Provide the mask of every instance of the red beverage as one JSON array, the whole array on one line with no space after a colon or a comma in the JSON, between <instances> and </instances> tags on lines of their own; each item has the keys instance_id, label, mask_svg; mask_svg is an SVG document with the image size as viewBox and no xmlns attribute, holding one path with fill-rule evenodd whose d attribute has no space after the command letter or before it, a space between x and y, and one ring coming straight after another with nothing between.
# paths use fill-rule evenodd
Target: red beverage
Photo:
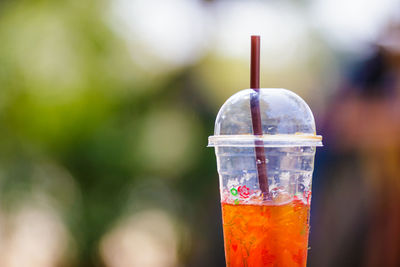
<instances>
[{"instance_id":1,"label":"red beverage","mask_svg":"<svg viewBox=\"0 0 400 267\"><path fill-rule=\"evenodd\" d=\"M293 266L306 266L309 226L309 214L310 206L299 200L294 200L284 205L276 205L272 203L252 204L232 204L222 203L223 228L224 232L225 252L227 267L238 267Z\"/></svg>"}]
</instances>

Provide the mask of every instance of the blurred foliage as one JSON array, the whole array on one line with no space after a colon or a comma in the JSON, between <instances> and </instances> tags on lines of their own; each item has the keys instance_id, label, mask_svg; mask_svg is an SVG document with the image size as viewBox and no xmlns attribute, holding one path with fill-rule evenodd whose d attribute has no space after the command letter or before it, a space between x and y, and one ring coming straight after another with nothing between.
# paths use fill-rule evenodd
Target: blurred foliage
<instances>
[{"instance_id":1,"label":"blurred foliage","mask_svg":"<svg viewBox=\"0 0 400 267\"><path fill-rule=\"evenodd\" d=\"M183 70L156 79L136 66L130 57L126 44L110 29L105 20L106 2L65 0L67 1L4 1L0 6L0 133L0 146L1 204L6 214L11 214L26 202L45 203L53 207L63 219L72 236L71 250L75 253L75 260L66 261L62 266L68 266L74 262L80 266L91 266L100 264L97 248L101 238L115 221L133 208L139 210L153 206L167 210L188 224L196 222L197 214L190 212L195 207L202 209L201 198L208 193L207 186L212 182L214 198L217 192L217 182L215 178L215 164L211 150L205 149L206 139L212 126L213 117L201 96L191 90L195 86L190 70Z\"/></svg>"},{"instance_id":2,"label":"blurred foliage","mask_svg":"<svg viewBox=\"0 0 400 267\"><path fill-rule=\"evenodd\" d=\"M193 40L199 42L175 62L166 62L175 56L159 57L145 42L152 39L140 30L131 36L117 25L112 6L117 0L88 1L72 0L2 0L0 4L0 266L41 266L142 266L194 266L224 266L224 258L216 166L213 149L206 148L208 136L212 134L215 115L220 105L233 93L248 86L248 61L232 52L229 56L224 45L237 32L245 32L246 21L256 10L259 17L266 18L265 25L281 25L282 36L266 36L266 44L275 49L264 53L261 83L268 87L284 87L295 91L309 103L318 120L339 82L338 56L312 24L306 9L312 1L282 1L281 6L276 2L252 1L240 22L230 20L243 5L237 5L224 17L227 5L238 1L199 1L191 7L183 0L172 1L177 7L185 7L191 11L202 8L195 17L206 17L199 27L194 19L184 30L191 32L192 26L205 32L193 32L197 38L187 35L180 44ZM276 11L295 17L285 26ZM152 261L153 265L127 264L136 258ZM279 33L280 29L265 28L267 33ZM182 36L178 29L171 38ZM293 30L289 27L298 23L303 24ZM269 9L253 10L270 4ZM119 0L123 8L129 1ZM144 5L150 5L145 1L132 1ZM264 16L264 10L275 16ZM153 7L146 6L145 10L153 11ZM174 14L168 14L165 18L174 18ZM163 25L162 19L154 25ZM180 21L170 24L179 25Z\"/></svg>"}]
</instances>

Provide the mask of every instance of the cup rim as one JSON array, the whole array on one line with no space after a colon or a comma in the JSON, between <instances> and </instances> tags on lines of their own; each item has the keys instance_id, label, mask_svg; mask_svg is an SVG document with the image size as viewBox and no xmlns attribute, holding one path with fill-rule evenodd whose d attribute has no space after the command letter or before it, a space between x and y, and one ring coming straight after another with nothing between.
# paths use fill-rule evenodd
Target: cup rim
<instances>
[{"instance_id":1,"label":"cup rim","mask_svg":"<svg viewBox=\"0 0 400 267\"><path fill-rule=\"evenodd\" d=\"M310 146L319 147L323 146L322 141L322 135L316 135L299 133L297 134L280 134L272 135L268 134L260 135L215 135L209 136L208 141L208 147L295 147Z\"/></svg>"}]
</instances>

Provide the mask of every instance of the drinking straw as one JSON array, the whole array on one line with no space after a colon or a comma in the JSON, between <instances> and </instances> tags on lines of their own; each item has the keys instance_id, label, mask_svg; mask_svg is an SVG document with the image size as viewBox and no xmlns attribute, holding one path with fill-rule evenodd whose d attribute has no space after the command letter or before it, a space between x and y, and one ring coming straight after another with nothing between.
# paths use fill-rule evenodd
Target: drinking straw
<instances>
[{"instance_id":1,"label":"drinking straw","mask_svg":"<svg viewBox=\"0 0 400 267\"><path fill-rule=\"evenodd\" d=\"M250 75L250 87L253 91L250 97L250 101L252 122L253 134L256 136L262 136L263 134L260 111L259 94L260 96L260 40L260 36L256 36L252 35L251 38L251 52ZM259 184L264 199L269 199L269 190L267 174L265 151L264 146L264 142L261 140L255 140L255 149L256 161Z\"/></svg>"}]
</instances>

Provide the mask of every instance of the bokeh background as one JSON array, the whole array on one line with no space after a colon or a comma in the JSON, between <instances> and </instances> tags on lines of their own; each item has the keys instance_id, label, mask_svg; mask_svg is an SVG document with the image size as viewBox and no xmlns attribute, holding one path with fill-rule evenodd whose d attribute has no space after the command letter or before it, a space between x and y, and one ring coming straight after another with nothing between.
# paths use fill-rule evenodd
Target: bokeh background
<instances>
[{"instance_id":1,"label":"bokeh background","mask_svg":"<svg viewBox=\"0 0 400 267\"><path fill-rule=\"evenodd\" d=\"M224 266L224 258L216 165L213 149L206 147L218 109L230 95L249 86L249 35L260 34L262 39L262 87L288 87L307 101L315 114L318 133L324 136L324 147L317 151L313 187L309 266L400 266L400 2L392 0L285 0L275 1L173 0L0 0L0 267L54 267L84 266L125 267Z\"/></svg>"}]
</instances>

